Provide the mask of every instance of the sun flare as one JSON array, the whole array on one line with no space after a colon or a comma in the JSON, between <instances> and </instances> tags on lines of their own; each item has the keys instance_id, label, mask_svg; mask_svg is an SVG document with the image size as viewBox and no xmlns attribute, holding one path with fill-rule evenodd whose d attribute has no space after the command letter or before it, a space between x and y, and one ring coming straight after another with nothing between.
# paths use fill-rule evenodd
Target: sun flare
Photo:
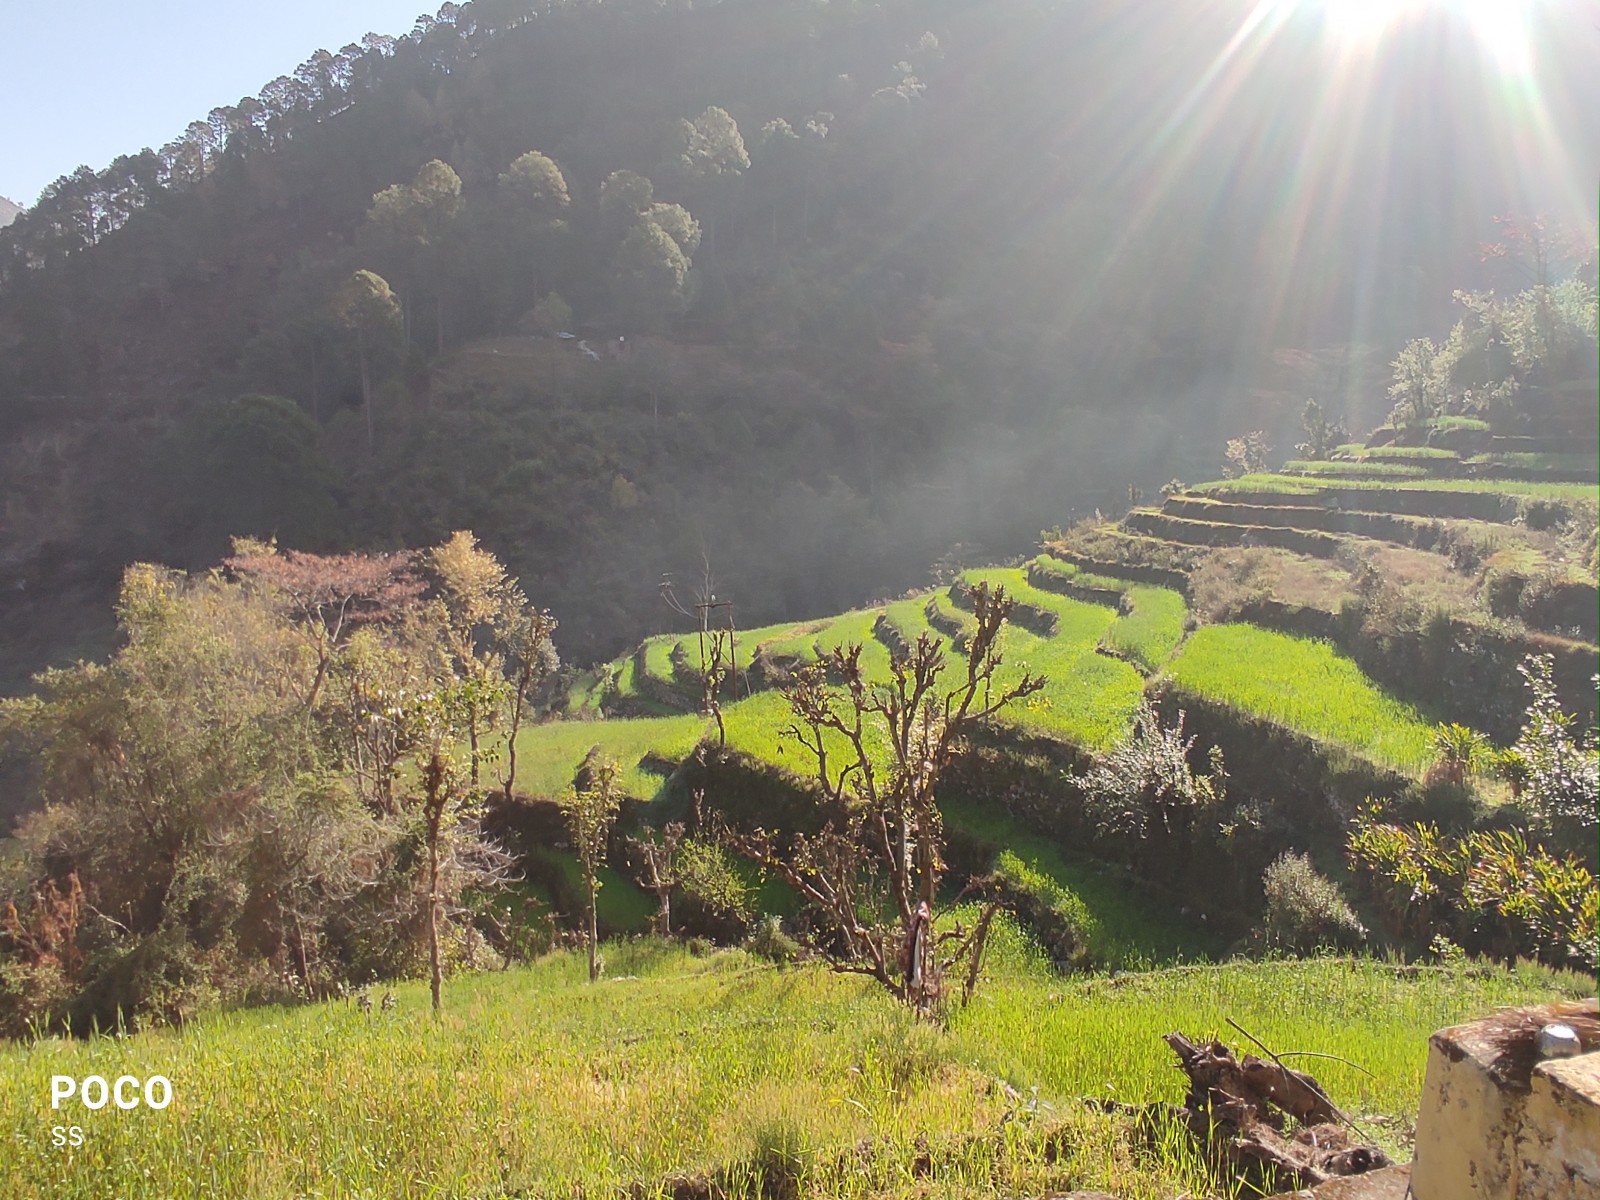
<instances>
[{"instance_id":1,"label":"sun flare","mask_svg":"<svg viewBox=\"0 0 1600 1200\"><path fill-rule=\"evenodd\" d=\"M1530 0L1310 0L1318 8L1329 34L1340 42L1354 47L1369 46L1398 22L1425 10L1442 8L1467 21L1482 48L1501 70L1511 74L1526 72L1530 65L1531 53L1526 18Z\"/></svg>"}]
</instances>

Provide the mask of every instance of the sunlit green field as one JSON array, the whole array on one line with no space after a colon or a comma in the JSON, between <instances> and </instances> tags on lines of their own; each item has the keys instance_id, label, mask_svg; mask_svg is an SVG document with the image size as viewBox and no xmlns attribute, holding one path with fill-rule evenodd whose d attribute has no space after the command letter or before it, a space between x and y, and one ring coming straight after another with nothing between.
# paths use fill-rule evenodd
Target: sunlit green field
<instances>
[{"instance_id":1,"label":"sunlit green field","mask_svg":"<svg viewBox=\"0 0 1600 1200\"><path fill-rule=\"evenodd\" d=\"M663 778L643 765L647 755L675 762L691 754L707 723L695 713L666 717L552 722L522 730L518 739L518 771L515 789L526 794L548 798L560 797L572 781L574 773L593 745L601 746L604 754L623 768L619 783L625 795L649 800L659 788Z\"/></svg>"},{"instance_id":2,"label":"sunlit green field","mask_svg":"<svg viewBox=\"0 0 1600 1200\"><path fill-rule=\"evenodd\" d=\"M1061 738L1095 750L1111 746L1128 728L1143 688L1143 680L1129 663L1095 653L1100 640L1119 619L1115 608L1085 603L1030 586L1021 568L988 568L966 573L965 581L1001 586L1016 600L1056 614L1056 633L1047 639L1013 623L1002 632L1001 649L1004 661L998 678L1002 684L1016 680L1024 670L1046 676L1046 688L1003 712L1001 722L1034 734Z\"/></svg>"},{"instance_id":3,"label":"sunlit green field","mask_svg":"<svg viewBox=\"0 0 1600 1200\"><path fill-rule=\"evenodd\" d=\"M1106 749L1125 733L1145 687L1142 673L1164 673L1180 687L1343 747L1376 762L1415 772L1430 761L1432 729L1415 710L1385 695L1350 660L1323 643L1242 625L1204 627L1185 638L1187 603L1171 589L1088 575L1067 562L1041 556L1030 564L1035 579L1117 591L1123 611L1032 585L1025 568L981 568L963 573L963 585L1001 587L1021 606L1052 615L1055 632L1045 637L1014 618L1002 635L1000 685L1013 684L1025 670L1047 678L1045 689L1006 708L997 719L1004 726L1094 750ZM524 732L519 742L522 790L549 797L562 793L590 745L599 744L623 766L627 794L649 799L659 789L664 765L685 759L710 724L695 715L545 725ZM927 633L943 640L947 656L974 625L968 602L941 590L904 597L886 606L807 623L769 627L744 633L739 655L746 663L760 645L776 660L812 661L853 643L860 644L868 679L887 679L890 651L874 631L879 620L908 644ZM793 719L782 694L770 690L744 696L731 689L722 712L730 748L804 775L812 764L781 736ZM666 637L645 642L644 658L654 673L676 639ZM619 692L634 686L631 653L609 666Z\"/></svg>"},{"instance_id":4,"label":"sunlit green field","mask_svg":"<svg viewBox=\"0 0 1600 1200\"><path fill-rule=\"evenodd\" d=\"M1456 492L1463 493L1494 493L1593 504L1600 496L1600 489L1594 484L1515 480L1445 479L1316 479L1308 477L1267 473L1248 475L1205 483L1192 490L1202 494L1224 494L1240 492L1255 492L1310 495L1334 487L1348 489Z\"/></svg>"},{"instance_id":5,"label":"sunlit green field","mask_svg":"<svg viewBox=\"0 0 1600 1200\"><path fill-rule=\"evenodd\" d=\"M1286 474L1363 479L1401 480L1425 478L1429 472L1423 467L1396 461L1343 461L1339 460L1317 461L1294 460L1284 463L1282 470Z\"/></svg>"},{"instance_id":6,"label":"sunlit green field","mask_svg":"<svg viewBox=\"0 0 1600 1200\"><path fill-rule=\"evenodd\" d=\"M1338 447L1339 451L1356 460L1365 459L1408 461L1434 461L1435 463L1459 460L1459 455L1457 451L1436 447L1366 446L1356 444Z\"/></svg>"},{"instance_id":7,"label":"sunlit green field","mask_svg":"<svg viewBox=\"0 0 1600 1200\"><path fill-rule=\"evenodd\" d=\"M1125 591L1126 601L1131 610L1108 627L1101 644L1109 651L1150 671L1158 670L1178 646L1184 635L1184 625L1188 611L1183 596L1171 589L1142 585L1132 585Z\"/></svg>"},{"instance_id":8,"label":"sunlit green field","mask_svg":"<svg viewBox=\"0 0 1600 1200\"><path fill-rule=\"evenodd\" d=\"M1431 759L1433 728L1414 708L1388 695L1371 682L1351 660L1325 641L1297 637L1242 624L1203 627L1192 634L1167 668L1167 676L1183 690L1225 703L1324 741L1341 744L1374 761L1409 771L1421 771Z\"/></svg>"},{"instance_id":9,"label":"sunlit green field","mask_svg":"<svg viewBox=\"0 0 1600 1200\"><path fill-rule=\"evenodd\" d=\"M646 640L643 644L645 674L653 678L671 683L674 678L674 670L671 653L680 640L672 635L660 635Z\"/></svg>"},{"instance_id":10,"label":"sunlit green field","mask_svg":"<svg viewBox=\"0 0 1600 1200\"><path fill-rule=\"evenodd\" d=\"M442 1019L429 1015L425 985L398 985L396 1012L364 1014L348 1002L214 1014L181 1031L0 1048L0 1193L18 1200L170 1200L175 1197L481 1197L615 1194L634 1182L654 1196L678 1173L712 1172L734 1195L758 1195L763 1167L802 1178L805 1195L906 1195L921 1146L932 1150L919 1192L990 1197L1100 1188L1138 1200L1223 1192L1174 1138L1164 1148L1142 1149L1118 1120L1081 1108L1078 1097L1178 1101L1182 1087L1160 1035L1177 1028L1202 1036L1237 1020L1274 1048L1340 1054L1373 1074L1317 1059L1315 1071L1345 1110L1404 1122L1416 1110L1429 1032L1502 1005L1550 998L1552 977L1484 970L1398 972L1377 964L1335 961L1233 965L1090 980L1054 976L1003 926L979 998L944 1029L912 1021L870 983L813 966L780 971L733 950L701 958L648 942L606 945L609 979L586 985L581 956L561 953L532 967L447 980ZM167 1076L174 1098L165 1112L49 1108L53 1075ZM51 1126L81 1126L86 1144L76 1149L51 1147ZM845 1153L867 1139L877 1144L870 1161ZM1374 1126L1392 1145L1402 1125ZM1045 1130L1059 1138L1059 1150L1043 1153Z\"/></svg>"}]
</instances>

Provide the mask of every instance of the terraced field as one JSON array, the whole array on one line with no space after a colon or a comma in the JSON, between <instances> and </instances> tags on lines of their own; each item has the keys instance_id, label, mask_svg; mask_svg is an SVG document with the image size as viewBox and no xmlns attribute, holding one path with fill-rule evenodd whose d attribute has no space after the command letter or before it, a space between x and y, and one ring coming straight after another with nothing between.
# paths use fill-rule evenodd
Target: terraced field
<instances>
[{"instance_id":1,"label":"terraced field","mask_svg":"<svg viewBox=\"0 0 1600 1200\"><path fill-rule=\"evenodd\" d=\"M1463 678L1478 692L1503 691L1501 712L1523 693L1513 664L1527 653L1553 653L1566 676L1566 703L1592 715L1596 704L1588 681L1600 667L1600 597L1595 530L1600 503L1600 458L1583 439L1556 437L1553 430L1500 437L1482 422L1453 418L1440 420L1431 434L1449 445L1342 445L1330 461L1290 461L1278 470L1211 482L1167 496L1159 507L1135 508L1121 522L1079 527L1046 544L1054 558L1034 561L1033 578L1051 587L1070 588L1087 563L1102 574L1164 575L1193 596L1200 619L1264 621L1285 632L1337 636L1372 651L1379 636L1420 636L1425 622L1459 647L1442 658L1443 642L1431 661L1445 676L1407 679L1417 694L1460 692ZM1287 688L1263 686L1267 673L1297 656L1253 633L1202 630L1170 668L1188 686L1268 718L1355 746L1369 758L1413 770L1426 757L1408 717L1381 739L1369 723L1341 723L1326 704L1303 702L1325 671L1290 667ZM1478 645L1499 647L1492 667L1462 665ZM1261 653L1246 671L1223 660ZM1515 734L1485 709L1503 739ZM1490 684L1484 670L1499 671L1499 683Z\"/></svg>"},{"instance_id":2,"label":"terraced field","mask_svg":"<svg viewBox=\"0 0 1600 1200\"><path fill-rule=\"evenodd\" d=\"M1333 744L1360 747L1372 761L1419 774L1432 758L1433 726L1412 708L1390 697L1366 678L1355 664L1325 641L1297 637L1244 624L1205 626L1190 637L1168 668L1167 677L1181 690L1228 704L1240 710Z\"/></svg>"},{"instance_id":3,"label":"terraced field","mask_svg":"<svg viewBox=\"0 0 1600 1200\"><path fill-rule=\"evenodd\" d=\"M1594 484L1518 479L1464 479L1429 477L1393 479L1359 479L1340 478L1332 485L1319 479L1282 473L1264 473L1204 483L1193 489L1196 493L1206 495L1255 492L1313 496L1356 490L1379 492L1435 492L1534 498L1595 504L1596 488Z\"/></svg>"},{"instance_id":4,"label":"terraced field","mask_svg":"<svg viewBox=\"0 0 1600 1200\"><path fill-rule=\"evenodd\" d=\"M1581 669L1595 654L1595 456L1495 449L1465 456L1453 448L1349 445L1331 463L1291 462L1282 471L1201 485L1110 524L1074 529L1025 565L969 570L949 586L831 617L741 631L722 709L728 747L763 763L803 773L811 765L782 734L793 718L776 684L793 668L857 644L869 679L886 679L891 655L930 633L958 654L972 628L972 588L1003 586L1017 606L1002 639L1001 684L1030 671L1048 678L1045 689L1001 714L1002 724L1029 737L1101 752L1123 736L1146 688L1173 690L1284 727L1382 767L1420 778L1433 756L1433 724L1419 709L1380 685L1324 633L1351 604L1403 605L1534 647L1557 646ZM655 636L574 684L568 711L608 719L555 721L522 733L519 787L536 796L557 797L594 744L621 763L626 794L647 801L714 727L698 713L699 636L679 633ZM1038 845L1010 866L1068 909L1082 904L1082 878ZM1112 915L1102 917L1101 954L1143 960L1162 958L1165 950ZM979 816L953 813L947 819L981 837ZM1591 482L1538 478L1539 471L1588 473ZM1466 471L1523 471L1523 478L1478 478ZM1492 436L1465 425L1456 432L1488 446ZM1508 576L1537 600L1520 606Z\"/></svg>"},{"instance_id":5,"label":"terraced field","mask_svg":"<svg viewBox=\"0 0 1600 1200\"><path fill-rule=\"evenodd\" d=\"M1477 629L1510 645L1499 688L1515 701L1522 693L1513 666L1525 649L1557 647L1586 682L1595 659L1595 483L1540 477L1540 472L1593 472L1573 456L1529 451L1462 452L1436 447L1343 447L1337 464L1289 463L1283 471L1202 485L1111 523L1071 530L1025 564L966 570L952 584L847 613L742 631L721 708L727 747L753 761L804 777L813 764L784 734L793 719L779 686L790 670L856 644L869 680L887 679L892 655L930 634L958 655L973 627L973 589L1003 587L1016 605L1002 639L1001 685L1028 671L1046 676L1046 687L997 718L1029 755L1062 744L1081 752L1101 753L1123 737L1143 696L1160 692L1225 723L1229 712L1300 734L1308 743L1412 779L1422 779L1435 757L1435 718L1456 720L1344 641L1375 608L1386 621L1409 609L1416 630L1423 614L1453 643L1469 644ZM980 796L947 804L943 819L953 847L986 857L997 881L1031 912L1075 931L1077 940L1058 951L1080 966L1134 970L1223 955L1229 947L1111 867L1075 856ZM699 636L664 632L589 673L571 687L569 714L600 719L554 721L522 732L518 790L542 798L558 798L593 745L622 764L625 794L647 803L717 727L699 712ZM650 917L649 899L617 876L608 881L606 923L613 932L643 930ZM552 858L541 882L571 887L571 862ZM1484 478L1471 471L1521 472L1520 478Z\"/></svg>"}]
</instances>

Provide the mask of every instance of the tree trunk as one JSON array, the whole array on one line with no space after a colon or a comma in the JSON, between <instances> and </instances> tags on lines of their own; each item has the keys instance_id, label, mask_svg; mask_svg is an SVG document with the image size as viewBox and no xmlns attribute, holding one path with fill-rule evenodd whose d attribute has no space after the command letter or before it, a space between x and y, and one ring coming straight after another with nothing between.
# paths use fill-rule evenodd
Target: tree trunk
<instances>
[{"instance_id":1,"label":"tree trunk","mask_svg":"<svg viewBox=\"0 0 1600 1200\"><path fill-rule=\"evenodd\" d=\"M513 705L510 731L507 740L507 773L503 783L503 795L507 804L511 803L513 787L517 768L517 752L516 743L521 721L524 702L521 681L519 681L519 691Z\"/></svg>"},{"instance_id":2,"label":"tree trunk","mask_svg":"<svg viewBox=\"0 0 1600 1200\"><path fill-rule=\"evenodd\" d=\"M592 984L599 977L599 966L597 952L597 893L595 877L591 870L586 875L588 894L588 931L587 935L589 979Z\"/></svg>"},{"instance_id":3,"label":"tree trunk","mask_svg":"<svg viewBox=\"0 0 1600 1200\"><path fill-rule=\"evenodd\" d=\"M295 924L296 941L298 965L305 997L309 999L311 995L311 984L305 944L305 937L300 913L296 911L294 920Z\"/></svg>"},{"instance_id":4,"label":"tree trunk","mask_svg":"<svg viewBox=\"0 0 1600 1200\"><path fill-rule=\"evenodd\" d=\"M432 1006L436 1014L441 1008L442 969L437 922L438 897L437 892L439 870L438 872L437 836L429 840L429 902L427 927L429 944Z\"/></svg>"},{"instance_id":5,"label":"tree trunk","mask_svg":"<svg viewBox=\"0 0 1600 1200\"><path fill-rule=\"evenodd\" d=\"M479 737L478 726L478 714L475 702L469 713L470 783L475 792L479 784L480 766Z\"/></svg>"}]
</instances>

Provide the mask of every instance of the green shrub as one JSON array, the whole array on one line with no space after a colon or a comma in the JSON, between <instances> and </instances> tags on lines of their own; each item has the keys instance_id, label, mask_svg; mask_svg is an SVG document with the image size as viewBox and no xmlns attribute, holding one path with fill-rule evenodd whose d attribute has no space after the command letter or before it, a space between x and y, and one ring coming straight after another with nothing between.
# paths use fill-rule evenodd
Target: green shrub
<instances>
[{"instance_id":1,"label":"green shrub","mask_svg":"<svg viewBox=\"0 0 1600 1200\"><path fill-rule=\"evenodd\" d=\"M1346 843L1352 865L1367 878L1392 935L1425 946L1440 933L1470 950L1508 960L1523 955L1555 965L1593 969L1600 934L1600 896L1592 873L1572 856L1558 858L1539 846L1530 846L1521 831L1502 829L1474 832L1460 838L1445 836L1432 824L1404 826L1381 822L1370 812L1357 819Z\"/></svg>"},{"instance_id":2,"label":"green shrub","mask_svg":"<svg viewBox=\"0 0 1600 1200\"><path fill-rule=\"evenodd\" d=\"M805 955L802 945L783 930L781 919L775 915L767 915L757 922L753 931L747 942L747 949L754 955L775 963L784 964L798 961Z\"/></svg>"},{"instance_id":3,"label":"green shrub","mask_svg":"<svg viewBox=\"0 0 1600 1200\"><path fill-rule=\"evenodd\" d=\"M1335 884L1313 868L1307 855L1285 852L1269 865L1262 876L1266 902L1265 928L1270 945L1296 951L1309 951L1324 947L1352 947L1364 941L1366 932Z\"/></svg>"},{"instance_id":4,"label":"green shrub","mask_svg":"<svg viewBox=\"0 0 1600 1200\"><path fill-rule=\"evenodd\" d=\"M766 1119L752 1131L753 1148L752 1166L759 1180L760 1194L785 1198L798 1195L816 1160L816 1151L805 1125L796 1117L785 1114Z\"/></svg>"},{"instance_id":5,"label":"green shrub","mask_svg":"<svg viewBox=\"0 0 1600 1200\"><path fill-rule=\"evenodd\" d=\"M1427 780L1451 783L1458 787L1464 787L1469 776L1487 770L1493 747L1486 736L1460 723L1442 723L1435 729L1434 738L1435 763L1429 768Z\"/></svg>"},{"instance_id":6,"label":"green shrub","mask_svg":"<svg viewBox=\"0 0 1600 1200\"><path fill-rule=\"evenodd\" d=\"M1553 658L1548 655L1529 655L1518 668L1532 694L1523 730L1513 750L1521 770L1522 797L1535 815L1540 831L1554 839L1562 848L1593 854L1598 810L1600 806L1600 759L1594 730L1580 731L1576 718L1560 709L1553 677Z\"/></svg>"}]
</instances>

